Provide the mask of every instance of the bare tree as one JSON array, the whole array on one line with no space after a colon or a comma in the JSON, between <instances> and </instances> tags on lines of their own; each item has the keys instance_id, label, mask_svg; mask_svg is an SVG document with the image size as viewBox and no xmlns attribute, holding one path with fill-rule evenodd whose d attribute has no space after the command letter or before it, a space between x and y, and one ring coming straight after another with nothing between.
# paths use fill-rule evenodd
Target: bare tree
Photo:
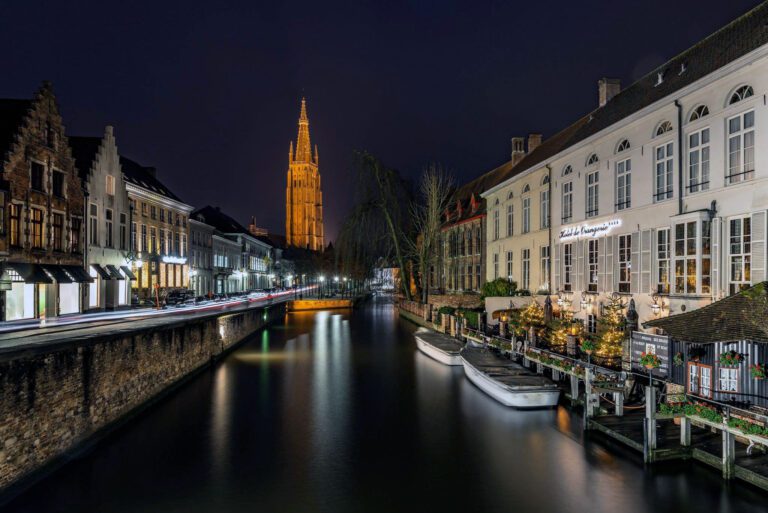
<instances>
[{"instance_id":1,"label":"bare tree","mask_svg":"<svg viewBox=\"0 0 768 513\"><path fill-rule=\"evenodd\" d=\"M409 252L413 257L417 270L417 282L421 291L421 299L424 304L428 301L430 269L436 262L440 232L442 224L442 216L451 199L454 182L451 176L438 164L431 164L423 170L418 193L416 201L411 203L410 213L414 226L415 237L407 239Z\"/></svg>"}]
</instances>

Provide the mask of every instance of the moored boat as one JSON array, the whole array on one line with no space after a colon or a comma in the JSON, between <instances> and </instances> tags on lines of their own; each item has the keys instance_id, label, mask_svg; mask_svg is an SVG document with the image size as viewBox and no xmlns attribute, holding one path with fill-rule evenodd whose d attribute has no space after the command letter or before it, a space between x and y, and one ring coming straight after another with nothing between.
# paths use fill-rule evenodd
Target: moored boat
<instances>
[{"instance_id":1,"label":"moored boat","mask_svg":"<svg viewBox=\"0 0 768 513\"><path fill-rule=\"evenodd\" d=\"M479 388L498 401L507 406L521 409L544 408L556 406L558 402L560 391L556 384L543 376L531 372L518 364L502 358L488 351L480 349L465 347L461 352L461 358L465 373L468 379Z\"/></svg>"},{"instance_id":2,"label":"moored boat","mask_svg":"<svg viewBox=\"0 0 768 513\"><path fill-rule=\"evenodd\" d=\"M418 349L428 356L446 365L454 366L458 366L462 365L460 353L462 346L460 342L446 335L429 330L425 328L420 328L414 335Z\"/></svg>"}]
</instances>

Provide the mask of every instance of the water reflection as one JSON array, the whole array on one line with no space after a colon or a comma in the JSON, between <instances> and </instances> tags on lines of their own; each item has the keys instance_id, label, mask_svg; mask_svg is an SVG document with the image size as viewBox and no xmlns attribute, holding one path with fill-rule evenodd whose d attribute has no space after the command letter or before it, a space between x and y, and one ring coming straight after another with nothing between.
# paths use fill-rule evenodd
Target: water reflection
<instances>
[{"instance_id":1,"label":"water reflection","mask_svg":"<svg viewBox=\"0 0 768 513\"><path fill-rule=\"evenodd\" d=\"M559 513L616 513L714 511L725 513L757 510L764 497L736 482L725 486L716 473L691 465L644 468L635 455L629 458L581 433L580 418L565 408L534 412L516 411L496 403L464 378L462 369L445 367L418 352L412 338L414 326L397 318L391 305L374 304L356 312L305 312L287 315L287 325L270 327L227 357L219 366L190 381L168 398L96 446L94 450L36 485L7 508L13 512L235 512L354 512L401 511Z\"/></svg>"}]
</instances>

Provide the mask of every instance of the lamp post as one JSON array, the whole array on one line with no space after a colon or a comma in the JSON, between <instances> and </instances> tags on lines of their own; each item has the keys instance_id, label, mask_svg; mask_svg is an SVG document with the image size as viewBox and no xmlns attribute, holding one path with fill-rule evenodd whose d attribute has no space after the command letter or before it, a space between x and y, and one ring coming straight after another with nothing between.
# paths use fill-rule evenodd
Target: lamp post
<instances>
[{"instance_id":1,"label":"lamp post","mask_svg":"<svg viewBox=\"0 0 768 513\"><path fill-rule=\"evenodd\" d=\"M319 291L319 296L322 300L323 294L323 290L325 278L323 275L320 275L319 278L319 284L320 282Z\"/></svg>"}]
</instances>

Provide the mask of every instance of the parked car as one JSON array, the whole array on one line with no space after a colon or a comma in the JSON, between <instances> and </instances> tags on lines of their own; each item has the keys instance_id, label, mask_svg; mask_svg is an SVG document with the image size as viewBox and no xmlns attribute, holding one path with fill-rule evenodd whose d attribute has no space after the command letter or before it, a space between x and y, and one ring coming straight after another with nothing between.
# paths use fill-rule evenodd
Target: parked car
<instances>
[{"instance_id":1,"label":"parked car","mask_svg":"<svg viewBox=\"0 0 768 513\"><path fill-rule=\"evenodd\" d=\"M168 292L165 298L165 304L169 306L179 305L183 304L190 299L194 299L195 295L193 290L177 289L179 290L172 290Z\"/></svg>"}]
</instances>

